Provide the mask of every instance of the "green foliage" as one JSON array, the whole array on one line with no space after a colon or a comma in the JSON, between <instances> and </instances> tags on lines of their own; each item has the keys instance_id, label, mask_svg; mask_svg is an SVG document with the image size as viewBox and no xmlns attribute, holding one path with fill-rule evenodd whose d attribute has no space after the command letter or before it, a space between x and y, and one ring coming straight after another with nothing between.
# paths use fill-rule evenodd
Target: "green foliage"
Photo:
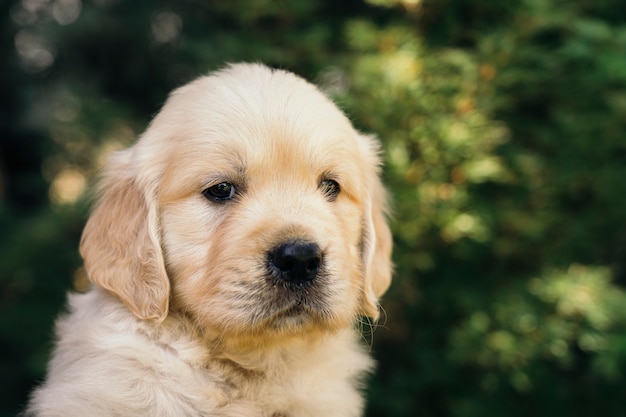
<instances>
[{"instance_id":1,"label":"green foliage","mask_svg":"<svg viewBox=\"0 0 626 417\"><path fill-rule=\"evenodd\" d=\"M370 416L479 416L626 415L623 402L626 365L626 138L626 4L621 0L584 1L526 0L505 2L493 0L371 0L367 3L305 0L152 2L147 0L49 1L15 1L3 4L0 94L0 341L3 354L0 364L0 415L13 415L45 368L53 317L61 308L65 290L84 281L76 248L87 209L86 192L106 153L132 143L171 89L228 61L251 60L291 69L323 85L362 130L376 133L383 141L386 163L384 176L394 198L395 282L383 301L386 316L373 335L373 352L381 364L368 392Z\"/></svg>"}]
</instances>

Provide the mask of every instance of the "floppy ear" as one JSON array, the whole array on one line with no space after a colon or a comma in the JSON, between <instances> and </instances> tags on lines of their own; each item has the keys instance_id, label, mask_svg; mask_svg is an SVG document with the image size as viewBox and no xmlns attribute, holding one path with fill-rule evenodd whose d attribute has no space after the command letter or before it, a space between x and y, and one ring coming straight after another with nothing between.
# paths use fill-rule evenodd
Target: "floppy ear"
<instances>
[{"instance_id":1,"label":"floppy ear","mask_svg":"<svg viewBox=\"0 0 626 417\"><path fill-rule=\"evenodd\" d=\"M98 201L84 229L80 245L80 252L84 260L89 279L95 284L107 290L122 300L132 313L142 319L164 320L168 311L170 285L165 269L160 243L157 211L152 197L146 197L138 185L135 178L129 175L132 170L129 160L130 152L126 151L109 160L109 164L101 181Z\"/></svg>"},{"instance_id":2,"label":"floppy ear","mask_svg":"<svg viewBox=\"0 0 626 417\"><path fill-rule=\"evenodd\" d=\"M391 258L392 246L392 236L386 219L387 209L387 198L385 190L377 175L374 172L369 180L369 189L366 198L362 237L362 249L363 263L365 270L365 290L362 309L365 315L376 320L379 316L378 300L388 288L391 282L392 266ZM373 151L376 155L376 167L378 163L377 146L371 138L367 138L370 148L375 147Z\"/></svg>"}]
</instances>

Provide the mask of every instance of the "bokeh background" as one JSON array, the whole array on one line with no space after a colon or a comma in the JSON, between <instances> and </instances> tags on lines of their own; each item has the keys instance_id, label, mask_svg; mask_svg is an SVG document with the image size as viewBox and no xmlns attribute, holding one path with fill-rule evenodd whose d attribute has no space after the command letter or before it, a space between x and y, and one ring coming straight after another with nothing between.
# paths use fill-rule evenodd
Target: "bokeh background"
<instances>
[{"instance_id":1,"label":"bokeh background","mask_svg":"<svg viewBox=\"0 0 626 417\"><path fill-rule=\"evenodd\" d=\"M89 207L88 190L107 153L130 145L158 110L170 90L229 61L258 61L297 72L322 86L364 131L376 133L385 145L385 180L394 196L395 282L383 301L385 314L378 328L364 336L380 366L368 389L368 416L476 417L481 416L626 416L626 2L622 0L230 0L4 0L0 6L0 416L15 415L44 371L51 344L53 318L62 310L66 291L86 283L76 248Z\"/></svg>"}]
</instances>

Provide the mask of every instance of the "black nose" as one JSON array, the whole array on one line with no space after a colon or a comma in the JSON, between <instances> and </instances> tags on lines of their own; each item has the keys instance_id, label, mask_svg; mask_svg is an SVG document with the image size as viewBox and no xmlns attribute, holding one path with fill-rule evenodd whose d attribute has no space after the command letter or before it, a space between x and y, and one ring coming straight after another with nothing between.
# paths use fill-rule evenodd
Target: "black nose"
<instances>
[{"instance_id":1,"label":"black nose","mask_svg":"<svg viewBox=\"0 0 626 417\"><path fill-rule=\"evenodd\" d=\"M321 266L322 260L322 252L318 245L314 243L299 241L292 241L278 246L272 249L269 253L269 267L273 274L282 280L288 283L300 285L307 284L314 280Z\"/></svg>"}]
</instances>

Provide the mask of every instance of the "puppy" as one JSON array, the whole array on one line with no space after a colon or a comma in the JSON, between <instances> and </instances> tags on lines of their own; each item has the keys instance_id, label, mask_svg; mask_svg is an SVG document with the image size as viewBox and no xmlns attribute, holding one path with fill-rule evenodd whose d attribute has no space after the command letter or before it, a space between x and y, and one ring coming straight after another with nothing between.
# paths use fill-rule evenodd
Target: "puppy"
<instances>
[{"instance_id":1,"label":"puppy","mask_svg":"<svg viewBox=\"0 0 626 417\"><path fill-rule=\"evenodd\" d=\"M57 340L44 384L34 392L25 415L46 417L99 416L253 416L257 417L358 416L363 412L362 382L373 363L360 344L355 324L361 317L379 318L378 300L390 283L391 236L385 218L386 196L378 177L380 162L376 140L358 133L340 110L314 86L290 73L252 64L234 64L174 91L135 146L114 155L105 166L96 204L83 232L80 249L92 287L87 293L69 296L69 312L56 323Z\"/></svg>"}]
</instances>

